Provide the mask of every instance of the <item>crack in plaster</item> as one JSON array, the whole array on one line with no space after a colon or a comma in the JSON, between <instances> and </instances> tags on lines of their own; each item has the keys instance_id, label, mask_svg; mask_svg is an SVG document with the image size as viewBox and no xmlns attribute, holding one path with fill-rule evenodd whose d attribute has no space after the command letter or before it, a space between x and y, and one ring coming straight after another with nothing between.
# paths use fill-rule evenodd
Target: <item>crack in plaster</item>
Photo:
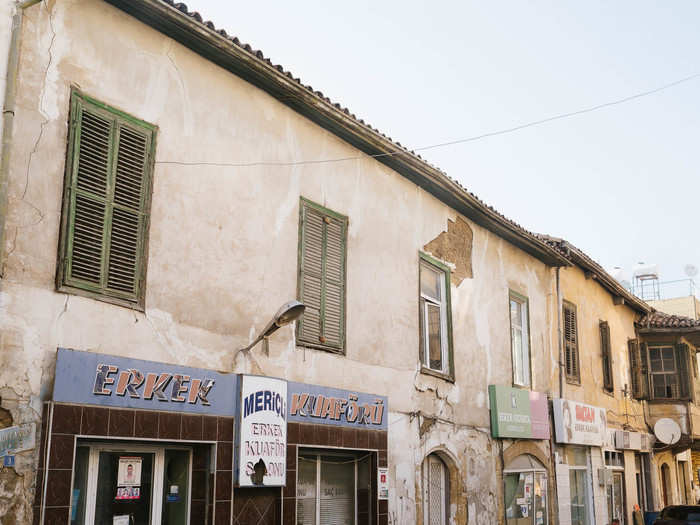
<instances>
[{"instance_id":1,"label":"crack in plaster","mask_svg":"<svg viewBox=\"0 0 700 525\"><path fill-rule=\"evenodd\" d=\"M48 114L44 107L46 96L49 73L54 62L53 49L57 34L54 26L52 12L47 3L43 2L48 14L48 22L51 33L51 39L47 51L49 59L43 77L42 87L39 99L39 112L43 118L40 127L39 133L28 158L25 179L25 185L20 200L34 209L39 215L39 220L31 224L17 227L15 229L34 227L44 220L44 214L37 206L26 200L30 181L31 166L34 157L38 151L40 142L43 137L45 128L50 121Z\"/></svg>"}]
</instances>

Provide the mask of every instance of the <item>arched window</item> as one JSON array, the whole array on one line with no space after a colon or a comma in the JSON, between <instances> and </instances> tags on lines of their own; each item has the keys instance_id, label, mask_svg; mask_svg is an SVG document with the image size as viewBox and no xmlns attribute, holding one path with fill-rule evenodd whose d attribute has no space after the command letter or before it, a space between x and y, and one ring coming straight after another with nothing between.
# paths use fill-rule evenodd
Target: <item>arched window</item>
<instances>
[{"instance_id":1,"label":"arched window","mask_svg":"<svg viewBox=\"0 0 700 525\"><path fill-rule=\"evenodd\" d=\"M430 454L423 463L423 495L424 525L446 525L448 522L447 515L449 507L449 476L447 467L437 454Z\"/></svg>"},{"instance_id":2,"label":"arched window","mask_svg":"<svg viewBox=\"0 0 700 525\"><path fill-rule=\"evenodd\" d=\"M515 458L507 464L504 470L504 487L506 518L506 525L548 525L547 484L547 472L545 468L537 459L530 455L524 454Z\"/></svg>"}]
</instances>

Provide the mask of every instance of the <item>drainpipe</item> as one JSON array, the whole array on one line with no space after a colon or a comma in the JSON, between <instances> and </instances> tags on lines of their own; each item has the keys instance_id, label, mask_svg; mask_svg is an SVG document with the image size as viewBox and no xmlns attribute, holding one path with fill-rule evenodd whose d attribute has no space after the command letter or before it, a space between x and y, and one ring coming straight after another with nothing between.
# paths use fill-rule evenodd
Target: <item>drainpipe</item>
<instances>
[{"instance_id":1,"label":"drainpipe","mask_svg":"<svg viewBox=\"0 0 700 525\"><path fill-rule=\"evenodd\" d=\"M557 306L557 323L558 345L558 352L559 356L558 360L559 380L559 397L562 398L564 397L563 391L564 385L562 368L564 359L563 356L562 327L561 317L562 307L562 302L560 280L560 267L556 266L556 284Z\"/></svg>"},{"instance_id":2,"label":"drainpipe","mask_svg":"<svg viewBox=\"0 0 700 525\"><path fill-rule=\"evenodd\" d=\"M8 55L5 91L3 101L3 109L2 113L3 125L2 144L0 154L0 279L4 270L4 236L6 219L8 211L8 201L9 169L17 88L16 83L18 68L19 52L23 10L42 1L40 0L28 0L17 4L17 8L12 21L10 43Z\"/></svg>"}]
</instances>

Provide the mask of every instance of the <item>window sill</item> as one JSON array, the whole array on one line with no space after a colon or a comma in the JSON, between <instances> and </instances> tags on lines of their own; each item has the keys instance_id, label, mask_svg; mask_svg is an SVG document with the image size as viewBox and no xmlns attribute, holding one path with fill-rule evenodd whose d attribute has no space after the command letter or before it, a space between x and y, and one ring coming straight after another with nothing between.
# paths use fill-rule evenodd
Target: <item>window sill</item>
<instances>
[{"instance_id":1,"label":"window sill","mask_svg":"<svg viewBox=\"0 0 700 525\"><path fill-rule=\"evenodd\" d=\"M605 394L613 398L615 398L614 390L612 391L606 390L608 389L603 388L602 390L604 394Z\"/></svg>"},{"instance_id":2,"label":"window sill","mask_svg":"<svg viewBox=\"0 0 700 525\"><path fill-rule=\"evenodd\" d=\"M422 374L429 375L442 379L451 383L455 383L455 379L452 375L437 371L421 365L421 370L420 370Z\"/></svg>"},{"instance_id":3,"label":"window sill","mask_svg":"<svg viewBox=\"0 0 700 525\"><path fill-rule=\"evenodd\" d=\"M525 385L516 383L512 383L512 388L520 389L525 390L530 390L532 389L531 385Z\"/></svg>"},{"instance_id":4,"label":"window sill","mask_svg":"<svg viewBox=\"0 0 700 525\"><path fill-rule=\"evenodd\" d=\"M581 381L578 379L566 377L566 383L570 385L577 386L581 386Z\"/></svg>"},{"instance_id":5,"label":"window sill","mask_svg":"<svg viewBox=\"0 0 700 525\"><path fill-rule=\"evenodd\" d=\"M345 349L341 349L320 344L316 344L304 341L296 340L296 346L306 348L323 351L333 354L344 356L346 355Z\"/></svg>"},{"instance_id":6,"label":"window sill","mask_svg":"<svg viewBox=\"0 0 700 525\"><path fill-rule=\"evenodd\" d=\"M140 312L145 312L145 305L143 299L137 302L132 301L125 299L111 296L67 285L62 285L56 288L57 293L61 293L85 297L123 307Z\"/></svg>"},{"instance_id":7,"label":"window sill","mask_svg":"<svg viewBox=\"0 0 700 525\"><path fill-rule=\"evenodd\" d=\"M649 403L654 404L672 403L676 404L681 403L687 403L693 401L689 398L652 398L654 399L649 399L645 400Z\"/></svg>"}]
</instances>

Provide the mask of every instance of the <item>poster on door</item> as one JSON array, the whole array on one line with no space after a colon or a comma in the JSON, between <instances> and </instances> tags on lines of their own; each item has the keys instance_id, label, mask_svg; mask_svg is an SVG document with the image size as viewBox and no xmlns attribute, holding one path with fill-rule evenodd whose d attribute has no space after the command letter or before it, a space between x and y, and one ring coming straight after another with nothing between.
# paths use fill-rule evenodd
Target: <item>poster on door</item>
<instances>
[{"instance_id":1,"label":"poster on door","mask_svg":"<svg viewBox=\"0 0 700 525\"><path fill-rule=\"evenodd\" d=\"M380 467L378 470L378 499L383 500L388 500L389 496L388 470L389 469Z\"/></svg>"},{"instance_id":2,"label":"poster on door","mask_svg":"<svg viewBox=\"0 0 700 525\"><path fill-rule=\"evenodd\" d=\"M117 485L121 487L132 487L141 485L141 475L142 457L125 457L121 456L119 460L117 481Z\"/></svg>"},{"instance_id":3,"label":"poster on door","mask_svg":"<svg viewBox=\"0 0 700 525\"><path fill-rule=\"evenodd\" d=\"M115 500L138 500L140 497L140 487L136 486L131 486L127 487L117 487L117 492Z\"/></svg>"},{"instance_id":4,"label":"poster on door","mask_svg":"<svg viewBox=\"0 0 700 525\"><path fill-rule=\"evenodd\" d=\"M258 376L243 375L240 380L241 396L241 404L239 414L239 430L237 444L237 463L236 470L238 485L242 487L265 486L284 486L286 482L287 414L287 382L284 380Z\"/></svg>"}]
</instances>

